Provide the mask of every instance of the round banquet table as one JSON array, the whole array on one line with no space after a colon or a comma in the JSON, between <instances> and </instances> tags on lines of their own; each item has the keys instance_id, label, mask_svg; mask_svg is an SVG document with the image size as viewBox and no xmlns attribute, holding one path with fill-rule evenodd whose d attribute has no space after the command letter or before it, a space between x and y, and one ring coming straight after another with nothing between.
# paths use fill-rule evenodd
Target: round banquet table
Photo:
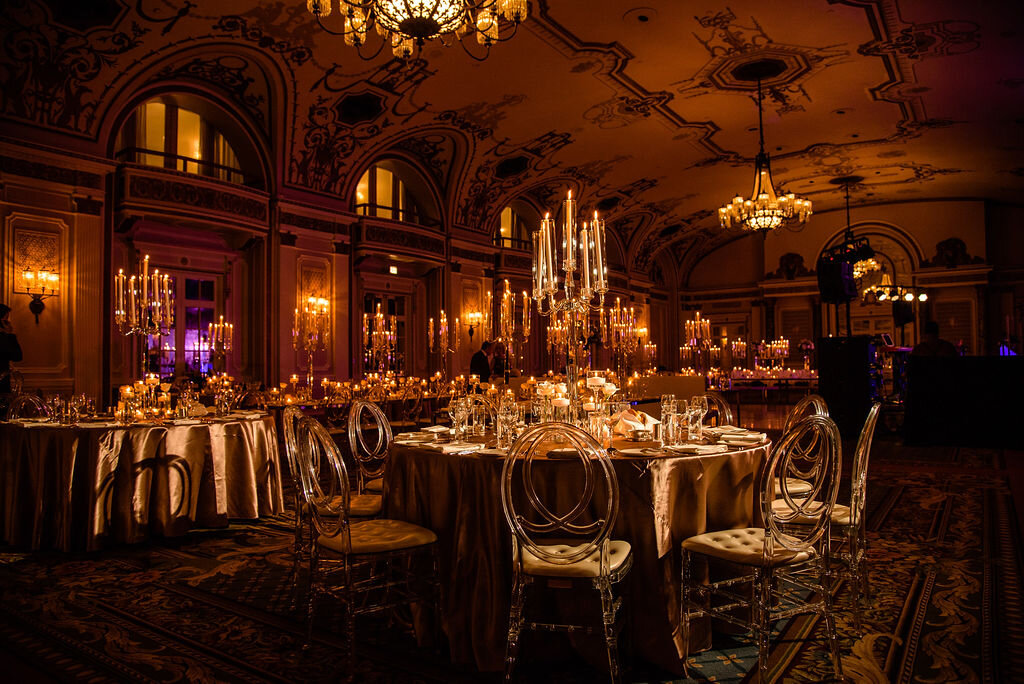
<instances>
[{"instance_id":1,"label":"round banquet table","mask_svg":"<svg viewBox=\"0 0 1024 684\"><path fill-rule=\"evenodd\" d=\"M106 541L135 543L151 535L178 536L195 527L225 527L231 517L252 519L284 511L284 504L276 431L272 416L248 414L207 421L176 421L162 425L144 424L81 423L75 426L26 422L0 423L0 532L5 543L38 549L95 550Z\"/></svg>"},{"instance_id":2,"label":"round banquet table","mask_svg":"<svg viewBox=\"0 0 1024 684\"><path fill-rule=\"evenodd\" d=\"M747 527L755 523L756 480L770 448L770 443L703 456L654 455L634 457L612 452L620 493L620 506L612 537L630 542L635 563L618 590L624 597L624 615L636 655L671 672L681 672L682 641L678 607L681 578L679 560L681 542L687 537L713 530ZM443 621L454 662L473 664L483 672L503 669L512 579L511 535L502 511L499 491L504 457L476 453L446 454L425 445L392 445L384 478L385 516L412 522L433 530L439 537ZM710 620L704 619L692 624L690 653L710 647ZM653 443L614 442L613 447L654 447ZM568 462L553 459L547 463L552 469Z\"/></svg>"}]
</instances>

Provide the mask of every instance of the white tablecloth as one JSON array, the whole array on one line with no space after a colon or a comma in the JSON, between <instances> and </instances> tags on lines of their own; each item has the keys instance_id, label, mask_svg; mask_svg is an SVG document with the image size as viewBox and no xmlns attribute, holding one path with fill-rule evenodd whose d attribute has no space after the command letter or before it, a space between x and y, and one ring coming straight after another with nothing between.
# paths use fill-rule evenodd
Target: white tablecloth
<instances>
[{"instance_id":1,"label":"white tablecloth","mask_svg":"<svg viewBox=\"0 0 1024 684\"><path fill-rule=\"evenodd\" d=\"M284 507L276 431L271 417L230 419L189 425L143 426L77 426L0 424L0 530L6 543L38 549L95 550L105 541L134 543L154 535L179 536L195 526L226 526L230 518L251 518L282 512Z\"/></svg>"}]
</instances>

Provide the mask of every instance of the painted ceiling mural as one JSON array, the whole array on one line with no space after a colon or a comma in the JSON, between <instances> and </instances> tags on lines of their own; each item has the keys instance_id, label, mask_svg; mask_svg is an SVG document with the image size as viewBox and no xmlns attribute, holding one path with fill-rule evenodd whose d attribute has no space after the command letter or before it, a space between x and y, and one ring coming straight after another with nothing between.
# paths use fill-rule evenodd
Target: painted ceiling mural
<instances>
[{"instance_id":1,"label":"painted ceiling mural","mask_svg":"<svg viewBox=\"0 0 1024 684\"><path fill-rule=\"evenodd\" d=\"M456 226L483 233L491 231L502 207L516 197L555 211L564 188L575 187L583 207L603 211L633 273L684 274L706 253L744 234L717 229L716 208L737 193L749 193L757 144L756 89L733 74L738 67L766 57L783 63L784 72L764 83L766 143L777 184L814 200L816 212L843 206L842 191L827 180L856 173L865 180L852 189L854 204L942 197L1019 200L1024 113L1020 47L1024 13L1019 2L965 3L954 0L781 0L777 2L645 0L644 7L608 0L580 3L567 0L536 0L518 35L478 64L458 50L428 44L420 58L406 65L383 55L368 63L318 27L301 0L92 0L8 0L0 12L0 117L48 131L63 131L98 149L107 143L111 121L132 91L161 82L203 82L244 113L279 158L277 184L347 198L366 163L387 152L412 157L445 194L443 214Z\"/></svg>"}]
</instances>

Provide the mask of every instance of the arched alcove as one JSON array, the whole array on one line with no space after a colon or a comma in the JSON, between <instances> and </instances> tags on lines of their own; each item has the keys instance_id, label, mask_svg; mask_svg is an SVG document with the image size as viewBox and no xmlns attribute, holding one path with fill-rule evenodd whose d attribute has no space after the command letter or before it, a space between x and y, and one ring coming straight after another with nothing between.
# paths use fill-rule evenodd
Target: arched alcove
<instances>
[{"instance_id":1,"label":"arched alcove","mask_svg":"<svg viewBox=\"0 0 1024 684\"><path fill-rule=\"evenodd\" d=\"M351 200L352 210L357 214L431 227L443 226L439 208L437 188L411 163L397 157L382 157L370 164L360 175Z\"/></svg>"}]
</instances>

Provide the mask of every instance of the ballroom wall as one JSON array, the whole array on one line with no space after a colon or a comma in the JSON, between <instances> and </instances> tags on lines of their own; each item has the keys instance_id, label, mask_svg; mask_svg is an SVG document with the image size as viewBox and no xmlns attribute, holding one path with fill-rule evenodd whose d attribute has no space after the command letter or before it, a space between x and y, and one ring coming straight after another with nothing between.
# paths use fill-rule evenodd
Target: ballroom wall
<instances>
[{"instance_id":1,"label":"ballroom wall","mask_svg":"<svg viewBox=\"0 0 1024 684\"><path fill-rule=\"evenodd\" d=\"M193 3L169 17L117 2L118 12L54 17L46 1L17 4L5 29L37 48L39 64L11 62L0 109L0 228L3 247L1 300L8 304L27 358L19 366L30 388L100 394L138 374L140 344L116 330L111 303L111 279L120 267L131 273L146 252L164 268L211 277L218 284L213 308L236 324L236 344L226 368L240 378L273 384L305 372L306 359L291 347L292 312L303 296L328 298L333 316L331 345L313 356L317 377L351 378L364 372L359 326L368 296L395 293L407 299L405 366L420 374L438 367L438 355L426 349L426 322L445 308L451 321L479 307L488 288L498 300L505 277L517 293L530 287L530 253L495 244L500 211L515 202L555 213L570 188L585 213L600 205L609 217L610 303L617 296L634 308L658 345L657 365L677 368L680 321L699 309L730 337L814 336L838 332L831 312L819 302L813 270L816 255L846 224L842 211L818 212L803 231L734 239L712 224L721 196L699 197L705 208L690 216L676 215L673 202L637 204L637 196L661 182L653 177L614 187L601 180L616 163L596 148L590 164L559 164L558 153L586 134L548 129L547 121L517 119L520 96L443 110L425 104L446 85L428 61L357 63L357 69L323 63L313 50L315 28L300 6L285 17L280 7L248 7L238 15L199 11ZM853 206L854 231L869 230L905 253L909 283L926 288L933 298L904 330L911 345L920 321L932 316L959 334L971 352L990 352L1002 333L1002 320L1023 320L1021 209L968 199ZM154 97L193 99L237 133L245 150L245 173L258 180L248 186L118 158L117 137L137 106ZM372 164L400 163L430 208L430 218L414 224L359 214L355 195L358 180ZM61 294L48 299L37 325L15 283L28 252L58 262ZM533 334L522 353L530 370L550 367L541 318L533 316ZM580 131L655 122L644 105L625 114L584 121ZM465 372L480 339L463 326L449 371ZM888 326L882 307L856 312L856 325ZM521 139L508 140L496 128L505 119L515 120ZM64 37L79 47L61 50ZM73 95L46 100L50 91Z\"/></svg>"}]
</instances>

